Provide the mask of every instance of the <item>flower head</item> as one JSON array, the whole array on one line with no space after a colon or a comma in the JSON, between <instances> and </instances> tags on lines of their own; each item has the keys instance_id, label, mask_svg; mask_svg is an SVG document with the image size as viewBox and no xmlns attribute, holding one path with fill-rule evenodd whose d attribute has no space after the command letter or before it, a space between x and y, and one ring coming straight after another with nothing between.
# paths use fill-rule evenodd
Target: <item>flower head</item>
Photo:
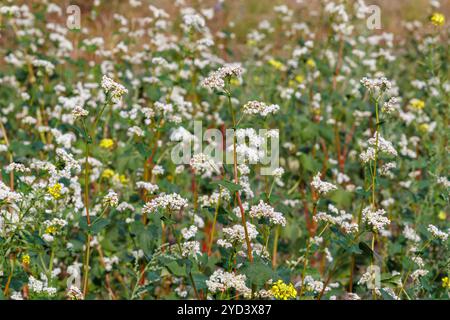
<instances>
[{"instance_id":1,"label":"flower head","mask_svg":"<svg viewBox=\"0 0 450 320\"><path fill-rule=\"evenodd\" d=\"M292 283L288 284L285 284L282 280L278 280L271 288L271 292L276 299L281 300L286 300L297 297L297 291Z\"/></svg>"},{"instance_id":2,"label":"flower head","mask_svg":"<svg viewBox=\"0 0 450 320\"><path fill-rule=\"evenodd\" d=\"M443 26L445 23L445 16L441 13L436 12L435 14L434 12L430 18L431 23L436 26Z\"/></svg>"}]
</instances>

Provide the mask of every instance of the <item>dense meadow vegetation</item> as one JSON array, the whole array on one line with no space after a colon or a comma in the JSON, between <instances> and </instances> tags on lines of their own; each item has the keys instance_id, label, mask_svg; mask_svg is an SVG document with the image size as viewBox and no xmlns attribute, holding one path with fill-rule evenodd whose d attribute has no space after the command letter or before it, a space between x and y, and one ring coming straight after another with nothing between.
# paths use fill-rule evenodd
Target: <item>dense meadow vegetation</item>
<instances>
[{"instance_id":1,"label":"dense meadow vegetation","mask_svg":"<svg viewBox=\"0 0 450 320\"><path fill-rule=\"evenodd\" d=\"M381 8L381 26L374 28L376 10L363 0L281 1L268 4L270 13L251 24L239 17L239 1L174 1L168 6L149 0L85 1L67 11L69 2L41 1L0 1L0 299L316 299L337 300L450 299L448 119L450 99L448 7L435 0L426 2L417 19L404 19ZM220 163L205 152L194 152L185 164L174 161L174 147L217 146L231 157ZM279 143L279 164L265 174L260 146L268 137ZM236 134L225 142L194 135L194 121L201 121L201 128L223 133L234 129ZM398 21L393 33L382 29L387 17Z\"/></svg>"}]
</instances>

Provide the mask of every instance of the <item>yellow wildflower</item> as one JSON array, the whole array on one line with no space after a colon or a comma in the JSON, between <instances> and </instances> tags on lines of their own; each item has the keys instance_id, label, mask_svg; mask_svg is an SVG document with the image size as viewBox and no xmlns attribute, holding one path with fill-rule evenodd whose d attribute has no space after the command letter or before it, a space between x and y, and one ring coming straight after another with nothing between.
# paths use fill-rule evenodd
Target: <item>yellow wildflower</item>
<instances>
[{"instance_id":1,"label":"yellow wildflower","mask_svg":"<svg viewBox=\"0 0 450 320\"><path fill-rule=\"evenodd\" d=\"M425 106L425 102L423 100L417 99L412 99L410 103L411 106L415 109L420 110L424 108Z\"/></svg>"},{"instance_id":2,"label":"yellow wildflower","mask_svg":"<svg viewBox=\"0 0 450 320\"><path fill-rule=\"evenodd\" d=\"M291 298L295 298L297 295L297 291L291 282L289 285L285 284L282 280L278 280L271 288L271 292L276 299L281 300L287 300Z\"/></svg>"},{"instance_id":3,"label":"yellow wildflower","mask_svg":"<svg viewBox=\"0 0 450 320\"><path fill-rule=\"evenodd\" d=\"M57 183L55 185L48 187L48 193L55 199L59 199L61 196L61 192L62 188L61 184Z\"/></svg>"},{"instance_id":4,"label":"yellow wildflower","mask_svg":"<svg viewBox=\"0 0 450 320\"><path fill-rule=\"evenodd\" d=\"M424 124L420 124L419 127L419 131L423 133L427 133L429 130L429 125L426 123L422 123Z\"/></svg>"},{"instance_id":5,"label":"yellow wildflower","mask_svg":"<svg viewBox=\"0 0 450 320\"><path fill-rule=\"evenodd\" d=\"M308 66L312 68L315 68L316 66L316 64L314 60L312 59L308 59L306 63L307 65Z\"/></svg>"},{"instance_id":6,"label":"yellow wildflower","mask_svg":"<svg viewBox=\"0 0 450 320\"><path fill-rule=\"evenodd\" d=\"M125 183L129 182L129 180L126 176L122 174L122 175L119 176L119 181L123 184L127 184Z\"/></svg>"},{"instance_id":7,"label":"yellow wildflower","mask_svg":"<svg viewBox=\"0 0 450 320\"><path fill-rule=\"evenodd\" d=\"M111 149L114 145L114 141L111 139L102 139L100 142L100 147L106 149Z\"/></svg>"},{"instance_id":8,"label":"yellow wildflower","mask_svg":"<svg viewBox=\"0 0 450 320\"><path fill-rule=\"evenodd\" d=\"M438 218L441 220L446 220L447 216L445 212L444 211L440 211L438 215Z\"/></svg>"},{"instance_id":9,"label":"yellow wildflower","mask_svg":"<svg viewBox=\"0 0 450 320\"><path fill-rule=\"evenodd\" d=\"M115 172L111 169L105 169L102 174L102 178L108 179L114 176Z\"/></svg>"},{"instance_id":10,"label":"yellow wildflower","mask_svg":"<svg viewBox=\"0 0 450 320\"><path fill-rule=\"evenodd\" d=\"M436 12L437 13L433 13L433 14L430 18L431 23L436 26L443 26L445 23L445 16L443 14Z\"/></svg>"},{"instance_id":11,"label":"yellow wildflower","mask_svg":"<svg viewBox=\"0 0 450 320\"><path fill-rule=\"evenodd\" d=\"M276 69L279 70L283 70L285 68L284 64L279 61L274 59L271 59L267 62Z\"/></svg>"},{"instance_id":12,"label":"yellow wildflower","mask_svg":"<svg viewBox=\"0 0 450 320\"><path fill-rule=\"evenodd\" d=\"M450 289L450 281L448 277L444 277L443 279L442 277L442 287L448 289Z\"/></svg>"},{"instance_id":13,"label":"yellow wildflower","mask_svg":"<svg viewBox=\"0 0 450 320\"><path fill-rule=\"evenodd\" d=\"M46 234L54 234L58 231L57 230L56 226L52 225L54 226L48 226L45 231Z\"/></svg>"},{"instance_id":14,"label":"yellow wildflower","mask_svg":"<svg viewBox=\"0 0 450 320\"><path fill-rule=\"evenodd\" d=\"M303 76L299 74L299 75L296 76L295 79L298 83L302 83L304 81L304 77Z\"/></svg>"},{"instance_id":15,"label":"yellow wildflower","mask_svg":"<svg viewBox=\"0 0 450 320\"><path fill-rule=\"evenodd\" d=\"M30 256L27 254L26 254L22 256L22 263L25 265L29 265L30 263Z\"/></svg>"}]
</instances>

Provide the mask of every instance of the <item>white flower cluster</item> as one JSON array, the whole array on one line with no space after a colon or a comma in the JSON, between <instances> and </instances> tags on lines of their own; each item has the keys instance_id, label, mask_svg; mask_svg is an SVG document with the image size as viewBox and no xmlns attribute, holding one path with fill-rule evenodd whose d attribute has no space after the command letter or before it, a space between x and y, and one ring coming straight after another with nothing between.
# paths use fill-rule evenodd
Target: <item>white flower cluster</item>
<instances>
[{"instance_id":1,"label":"white flower cluster","mask_svg":"<svg viewBox=\"0 0 450 320\"><path fill-rule=\"evenodd\" d=\"M286 222L286 220L281 212L276 212L273 207L267 204L262 200L260 200L259 204L255 205L251 207L249 213L250 217L259 219L260 218L265 218L269 220L272 224L285 226Z\"/></svg>"},{"instance_id":2,"label":"white flower cluster","mask_svg":"<svg viewBox=\"0 0 450 320\"><path fill-rule=\"evenodd\" d=\"M333 225L337 225L343 229L345 233L353 233L358 231L358 224L352 222L353 217L351 214L347 213L343 210L339 210L331 204L329 204L328 208L331 212L335 214L336 216L331 215L324 212L319 212L315 215L314 219L316 222L320 221L324 221Z\"/></svg>"},{"instance_id":3,"label":"white flower cluster","mask_svg":"<svg viewBox=\"0 0 450 320\"><path fill-rule=\"evenodd\" d=\"M49 287L47 278L43 275L41 276L42 281L37 279L32 276L29 277L28 285L31 293L49 295L47 296L52 296L56 294L57 293L57 289L53 287Z\"/></svg>"},{"instance_id":4,"label":"white flower cluster","mask_svg":"<svg viewBox=\"0 0 450 320\"><path fill-rule=\"evenodd\" d=\"M223 247L228 248L235 244L244 243L245 241L245 231L243 225L237 224L232 227L225 228L224 227L222 231L225 239L218 239L217 244ZM249 222L246 222L249 240L251 241L257 237L258 233L255 226Z\"/></svg>"},{"instance_id":5,"label":"white flower cluster","mask_svg":"<svg viewBox=\"0 0 450 320\"><path fill-rule=\"evenodd\" d=\"M127 93L128 93L128 90L122 85L116 82L110 78L105 75L104 75L102 79L101 85L103 89L106 93L110 93L111 95L114 99L118 99L120 98Z\"/></svg>"},{"instance_id":6,"label":"white flower cluster","mask_svg":"<svg viewBox=\"0 0 450 320\"><path fill-rule=\"evenodd\" d=\"M371 226L373 230L374 231L378 233L384 231L385 226L389 225L391 221L386 217L385 218L386 211L383 209L381 209L374 211L371 206L364 208L362 212L363 218L363 222L364 222Z\"/></svg>"},{"instance_id":7,"label":"white flower cluster","mask_svg":"<svg viewBox=\"0 0 450 320\"><path fill-rule=\"evenodd\" d=\"M319 294L323 291L324 285L324 283L320 281L316 280L311 276L307 275L309 276L305 276L304 280L304 284L306 288L307 291L313 292L317 294ZM327 292L331 290L331 288L327 287L326 287L324 291L325 292Z\"/></svg>"},{"instance_id":8,"label":"white flower cluster","mask_svg":"<svg viewBox=\"0 0 450 320\"><path fill-rule=\"evenodd\" d=\"M237 292L242 293L247 293L251 291L246 285L246 275L236 275L236 274L224 271L221 269L214 271L214 272L206 282L207 287L209 292L213 293L220 292L225 292L226 290L234 288Z\"/></svg>"},{"instance_id":9,"label":"white flower cluster","mask_svg":"<svg viewBox=\"0 0 450 320\"><path fill-rule=\"evenodd\" d=\"M15 201L19 201L23 198L22 197L19 193L13 191L1 181L0 182L0 201L5 201L9 203Z\"/></svg>"},{"instance_id":10,"label":"white flower cluster","mask_svg":"<svg viewBox=\"0 0 450 320\"><path fill-rule=\"evenodd\" d=\"M438 177L437 180L437 184L439 184L446 188L449 188L450 186L450 181L446 178L448 177Z\"/></svg>"},{"instance_id":11,"label":"white flower cluster","mask_svg":"<svg viewBox=\"0 0 450 320\"><path fill-rule=\"evenodd\" d=\"M336 190L337 188L334 184L327 182L322 181L321 178L321 173L319 172L313 177L313 181L311 182L311 186L322 195L326 194L331 191Z\"/></svg>"},{"instance_id":12,"label":"white flower cluster","mask_svg":"<svg viewBox=\"0 0 450 320\"><path fill-rule=\"evenodd\" d=\"M408 225L406 225L403 231L403 236L407 239L413 242L420 242L421 240L420 236L418 235L414 229L413 229Z\"/></svg>"},{"instance_id":13,"label":"white flower cluster","mask_svg":"<svg viewBox=\"0 0 450 320\"><path fill-rule=\"evenodd\" d=\"M363 163L367 163L367 162L375 160L376 147L377 148L378 147L379 152L394 156L397 156L398 154L391 142L385 139L377 132L375 132L374 136L368 140L368 144L372 147L368 147L368 149L360 154L360 158Z\"/></svg>"},{"instance_id":14,"label":"white flower cluster","mask_svg":"<svg viewBox=\"0 0 450 320\"><path fill-rule=\"evenodd\" d=\"M155 192L159 189L158 185L153 184L149 182L141 181L137 181L136 184L137 188L142 189L144 189L150 193L154 193Z\"/></svg>"},{"instance_id":15,"label":"white flower cluster","mask_svg":"<svg viewBox=\"0 0 450 320\"><path fill-rule=\"evenodd\" d=\"M75 120L81 117L85 117L87 116L89 112L82 107L80 106L75 106L73 110L72 109L72 114Z\"/></svg>"},{"instance_id":16,"label":"white flower cluster","mask_svg":"<svg viewBox=\"0 0 450 320\"><path fill-rule=\"evenodd\" d=\"M440 230L435 226L431 224L430 223L427 229L433 236L434 237L443 241L446 241L448 238L448 234Z\"/></svg>"},{"instance_id":17,"label":"white flower cluster","mask_svg":"<svg viewBox=\"0 0 450 320\"><path fill-rule=\"evenodd\" d=\"M107 195L104 196L103 200L103 204L106 206L117 207L119 201L117 193L112 190L109 190Z\"/></svg>"},{"instance_id":18,"label":"white flower cluster","mask_svg":"<svg viewBox=\"0 0 450 320\"><path fill-rule=\"evenodd\" d=\"M183 208L187 206L188 202L187 200L183 198L179 195L175 193L170 194L161 194L144 205L142 212L145 213L156 213L157 210L160 209L171 211L179 211Z\"/></svg>"},{"instance_id":19,"label":"white flower cluster","mask_svg":"<svg viewBox=\"0 0 450 320\"><path fill-rule=\"evenodd\" d=\"M7 173L14 172L25 173L29 173L31 170L24 165L20 163L11 162L7 167L6 165L5 170Z\"/></svg>"},{"instance_id":20,"label":"white flower cluster","mask_svg":"<svg viewBox=\"0 0 450 320\"><path fill-rule=\"evenodd\" d=\"M219 196L221 202L225 201L229 201L231 197L230 194L229 190L224 188L221 188L220 192L216 191L211 194L210 196L206 195L203 195L200 199L202 207L215 207L219 200Z\"/></svg>"},{"instance_id":21,"label":"white flower cluster","mask_svg":"<svg viewBox=\"0 0 450 320\"><path fill-rule=\"evenodd\" d=\"M258 114L264 116L266 116L270 114L274 114L278 112L280 108L277 104L268 105L263 102L255 101L248 101L243 107L243 113L246 114L251 115Z\"/></svg>"},{"instance_id":22,"label":"white flower cluster","mask_svg":"<svg viewBox=\"0 0 450 320\"><path fill-rule=\"evenodd\" d=\"M196 174L203 175L205 176L203 177L209 177L214 173L218 174L221 172L220 171L213 159L207 155L206 155L202 153L198 153L198 154L193 155L190 161L190 164Z\"/></svg>"},{"instance_id":23,"label":"white flower cluster","mask_svg":"<svg viewBox=\"0 0 450 320\"><path fill-rule=\"evenodd\" d=\"M198 241L187 241L182 243L181 244L181 253L182 257L190 257L197 258L197 256L202 254L200 248L200 242Z\"/></svg>"},{"instance_id":24,"label":"white flower cluster","mask_svg":"<svg viewBox=\"0 0 450 320\"><path fill-rule=\"evenodd\" d=\"M382 108L382 112L389 114L393 112L397 109L399 108L398 101L399 100L395 97L391 97L389 100L384 103Z\"/></svg>"},{"instance_id":25,"label":"white flower cluster","mask_svg":"<svg viewBox=\"0 0 450 320\"><path fill-rule=\"evenodd\" d=\"M84 296L80 289L76 286L73 285L68 289L67 296L70 300L83 300L84 298Z\"/></svg>"},{"instance_id":26,"label":"white flower cluster","mask_svg":"<svg viewBox=\"0 0 450 320\"><path fill-rule=\"evenodd\" d=\"M183 237L185 240L190 240L188 239L194 238L198 230L197 226L193 225L192 225L188 228L183 228L181 231L181 233Z\"/></svg>"},{"instance_id":27,"label":"white flower cluster","mask_svg":"<svg viewBox=\"0 0 450 320\"><path fill-rule=\"evenodd\" d=\"M392 86L391 82L386 79L388 78L382 77L373 79L365 77L359 82L365 87L369 90L372 91L376 90L385 91L389 90Z\"/></svg>"},{"instance_id":28,"label":"white flower cluster","mask_svg":"<svg viewBox=\"0 0 450 320\"><path fill-rule=\"evenodd\" d=\"M201 82L201 86L206 88L215 89L219 90L224 88L225 84L224 78L225 79L233 76L238 77L244 72L240 64L228 64L213 72L206 78Z\"/></svg>"},{"instance_id":29,"label":"white flower cluster","mask_svg":"<svg viewBox=\"0 0 450 320\"><path fill-rule=\"evenodd\" d=\"M358 285L365 285L370 289L379 289L380 284L379 281L379 274L376 268L370 267L369 267L366 272L362 275L358 282Z\"/></svg>"}]
</instances>

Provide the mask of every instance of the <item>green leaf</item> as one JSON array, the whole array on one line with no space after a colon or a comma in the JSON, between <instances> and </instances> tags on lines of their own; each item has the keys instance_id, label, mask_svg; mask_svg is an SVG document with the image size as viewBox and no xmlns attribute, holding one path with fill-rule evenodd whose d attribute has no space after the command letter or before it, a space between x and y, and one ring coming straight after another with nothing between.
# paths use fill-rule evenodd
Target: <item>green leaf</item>
<instances>
[{"instance_id":1,"label":"green leaf","mask_svg":"<svg viewBox=\"0 0 450 320\"><path fill-rule=\"evenodd\" d=\"M177 261L173 261L167 264L166 263L166 267L169 271L171 273L176 276L187 276L185 267L180 265L179 265Z\"/></svg>"},{"instance_id":2,"label":"green leaf","mask_svg":"<svg viewBox=\"0 0 450 320\"><path fill-rule=\"evenodd\" d=\"M364 254L372 258L373 258L373 252L371 248L365 243L363 242L359 242L358 246L362 251Z\"/></svg>"},{"instance_id":3,"label":"green leaf","mask_svg":"<svg viewBox=\"0 0 450 320\"><path fill-rule=\"evenodd\" d=\"M269 265L260 260L259 261L255 260L252 264L247 264L242 270L243 274L245 274L250 283L260 286L264 285L270 279L274 278L275 273Z\"/></svg>"},{"instance_id":4,"label":"green leaf","mask_svg":"<svg viewBox=\"0 0 450 320\"><path fill-rule=\"evenodd\" d=\"M94 234L98 233L104 229L110 222L108 219L101 218L97 218L91 225L91 232Z\"/></svg>"},{"instance_id":5,"label":"green leaf","mask_svg":"<svg viewBox=\"0 0 450 320\"><path fill-rule=\"evenodd\" d=\"M220 185L226 188L232 193L234 193L238 191L242 188L241 186L232 182L225 180L221 180L219 181L215 181L210 184L216 185Z\"/></svg>"}]
</instances>

